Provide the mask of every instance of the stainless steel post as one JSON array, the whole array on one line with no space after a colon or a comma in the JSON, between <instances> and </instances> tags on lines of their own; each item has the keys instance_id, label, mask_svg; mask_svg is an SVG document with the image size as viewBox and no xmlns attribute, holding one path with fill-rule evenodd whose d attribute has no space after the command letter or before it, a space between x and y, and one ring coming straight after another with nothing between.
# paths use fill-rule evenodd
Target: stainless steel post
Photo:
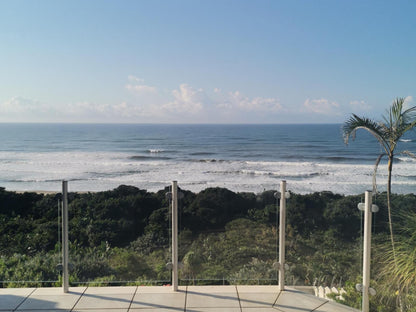
<instances>
[{"instance_id":1,"label":"stainless steel post","mask_svg":"<svg viewBox=\"0 0 416 312\"><path fill-rule=\"evenodd\" d=\"M279 232L279 290L282 291L284 290L285 276L285 239L286 217L286 181L282 180L280 187L280 209Z\"/></svg>"},{"instance_id":2,"label":"stainless steel post","mask_svg":"<svg viewBox=\"0 0 416 312\"><path fill-rule=\"evenodd\" d=\"M172 184L172 290L177 292L178 288L178 200L177 181L173 181Z\"/></svg>"},{"instance_id":3,"label":"stainless steel post","mask_svg":"<svg viewBox=\"0 0 416 312\"><path fill-rule=\"evenodd\" d=\"M62 185L62 201L63 199L62 206L62 280L63 292L67 294L69 287L69 283L68 260L68 252L69 254L68 247L68 182L63 180Z\"/></svg>"},{"instance_id":4,"label":"stainless steel post","mask_svg":"<svg viewBox=\"0 0 416 312\"><path fill-rule=\"evenodd\" d=\"M372 212L372 191L365 191L365 199L364 222L364 236L363 259L363 270L362 301L362 312L369 312L369 294L370 274L371 252L371 234Z\"/></svg>"}]
</instances>

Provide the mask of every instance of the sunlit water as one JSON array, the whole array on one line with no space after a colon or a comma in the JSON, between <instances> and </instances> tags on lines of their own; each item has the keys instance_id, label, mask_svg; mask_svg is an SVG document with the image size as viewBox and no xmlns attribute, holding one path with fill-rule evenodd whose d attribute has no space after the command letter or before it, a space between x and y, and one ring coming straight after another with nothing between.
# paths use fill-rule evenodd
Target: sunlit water
<instances>
[{"instance_id":1,"label":"sunlit water","mask_svg":"<svg viewBox=\"0 0 416 312\"><path fill-rule=\"evenodd\" d=\"M60 191L60 180L68 180L70 191L98 191L111 189L123 184L132 185L151 191L158 191L176 179L182 188L194 191L216 186L225 187L235 191L259 192L270 189L276 189L281 180L287 180L288 189L300 193L308 193L316 191L329 191L345 194L357 194L372 188L372 176L375 160L382 151L376 140L364 131L358 132L357 139L346 146L343 142L340 125L132 125L40 124L0 124L0 186L10 190L27 190ZM398 153L393 170L393 193L414 193L416 189L416 161ZM416 151L416 138L414 134L403 139L399 146L400 150ZM380 165L378 173L378 184L380 192L386 189L387 171L385 162Z\"/></svg>"}]
</instances>

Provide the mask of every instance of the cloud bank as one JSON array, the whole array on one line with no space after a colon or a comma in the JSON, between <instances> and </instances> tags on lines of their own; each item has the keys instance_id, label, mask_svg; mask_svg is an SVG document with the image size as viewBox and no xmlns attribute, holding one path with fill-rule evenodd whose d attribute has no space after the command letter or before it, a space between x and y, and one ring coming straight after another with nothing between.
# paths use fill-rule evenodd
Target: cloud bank
<instances>
[{"instance_id":1,"label":"cloud bank","mask_svg":"<svg viewBox=\"0 0 416 312\"><path fill-rule=\"evenodd\" d=\"M319 99L314 99L312 100L308 98L306 100L303 105L303 111L305 112L318 114L325 115L339 115L341 114L339 110L340 109L340 105L336 102L328 100L323 98Z\"/></svg>"},{"instance_id":2,"label":"cloud bank","mask_svg":"<svg viewBox=\"0 0 416 312\"><path fill-rule=\"evenodd\" d=\"M355 111L370 111L372 108L373 107L366 102L367 101L361 100L354 100L349 103L352 110Z\"/></svg>"},{"instance_id":3,"label":"cloud bank","mask_svg":"<svg viewBox=\"0 0 416 312\"><path fill-rule=\"evenodd\" d=\"M72 102L51 103L26 97L16 96L0 103L0 121L15 122L108 122L151 123L241 123L288 123L306 119L312 122L342 122L351 113L374 112L372 105L363 100L352 100L343 104L323 97L315 99L308 98L300 103L282 103L277 97L250 96L239 90L224 91L218 87L208 90L183 83L170 90L162 89L157 86L146 83L144 79L131 75L127 77L123 90L119 90L119 101L111 103L105 103L83 99ZM409 106L413 100L412 96L407 96L405 102Z\"/></svg>"},{"instance_id":4,"label":"cloud bank","mask_svg":"<svg viewBox=\"0 0 416 312\"><path fill-rule=\"evenodd\" d=\"M151 86L147 85L144 84L144 80L140 78L136 77L132 75L128 75L128 84L126 85L126 89L131 92L138 93L136 94L156 93L157 91L156 87Z\"/></svg>"},{"instance_id":5,"label":"cloud bank","mask_svg":"<svg viewBox=\"0 0 416 312\"><path fill-rule=\"evenodd\" d=\"M27 98L19 96L16 96L4 102L0 106L0 112L3 114L27 114L41 112L45 112L50 108L46 106L39 101L34 99Z\"/></svg>"}]
</instances>

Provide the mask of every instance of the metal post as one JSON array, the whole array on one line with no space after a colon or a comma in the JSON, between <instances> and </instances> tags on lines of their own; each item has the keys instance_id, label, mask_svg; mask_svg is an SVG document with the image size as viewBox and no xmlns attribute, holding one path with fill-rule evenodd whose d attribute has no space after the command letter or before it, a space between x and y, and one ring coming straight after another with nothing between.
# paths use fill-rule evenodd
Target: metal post
<instances>
[{"instance_id":1,"label":"metal post","mask_svg":"<svg viewBox=\"0 0 416 312\"><path fill-rule=\"evenodd\" d=\"M280 187L280 209L279 232L279 290L282 291L284 290L285 272L285 241L286 205L286 180L282 180Z\"/></svg>"},{"instance_id":2,"label":"metal post","mask_svg":"<svg viewBox=\"0 0 416 312\"><path fill-rule=\"evenodd\" d=\"M172 184L172 290L177 292L178 288L178 200L177 181L173 181Z\"/></svg>"},{"instance_id":3,"label":"metal post","mask_svg":"<svg viewBox=\"0 0 416 312\"><path fill-rule=\"evenodd\" d=\"M362 312L369 312L369 295L370 273L371 249L371 234L372 212L372 191L365 191L365 199L364 222L364 236L363 259L363 269L362 300Z\"/></svg>"},{"instance_id":4,"label":"metal post","mask_svg":"<svg viewBox=\"0 0 416 312\"><path fill-rule=\"evenodd\" d=\"M62 278L63 282L62 284L64 293L67 293L69 288L69 283L68 260L68 252L69 254L68 247L68 181L62 181L62 201L63 199L62 206Z\"/></svg>"}]
</instances>

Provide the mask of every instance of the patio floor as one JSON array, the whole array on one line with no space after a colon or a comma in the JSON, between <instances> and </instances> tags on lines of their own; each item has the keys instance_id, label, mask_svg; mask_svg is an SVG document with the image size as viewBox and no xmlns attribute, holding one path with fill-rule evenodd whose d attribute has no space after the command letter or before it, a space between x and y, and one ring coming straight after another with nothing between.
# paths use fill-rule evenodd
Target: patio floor
<instances>
[{"instance_id":1,"label":"patio floor","mask_svg":"<svg viewBox=\"0 0 416 312\"><path fill-rule=\"evenodd\" d=\"M62 288L0 288L0 311L50 312L54 311L59 312L71 311L78 312L107 312L111 311L120 312L151 312L159 311L163 312L172 311L207 312L221 311L228 312L305 312L309 311L320 312L353 312L358 310L307 294L288 287L280 293L277 286L248 286L239 285L235 286L180 286L178 292L173 292L171 287L156 286L104 287L71 287L68 293L63 293Z\"/></svg>"}]
</instances>

